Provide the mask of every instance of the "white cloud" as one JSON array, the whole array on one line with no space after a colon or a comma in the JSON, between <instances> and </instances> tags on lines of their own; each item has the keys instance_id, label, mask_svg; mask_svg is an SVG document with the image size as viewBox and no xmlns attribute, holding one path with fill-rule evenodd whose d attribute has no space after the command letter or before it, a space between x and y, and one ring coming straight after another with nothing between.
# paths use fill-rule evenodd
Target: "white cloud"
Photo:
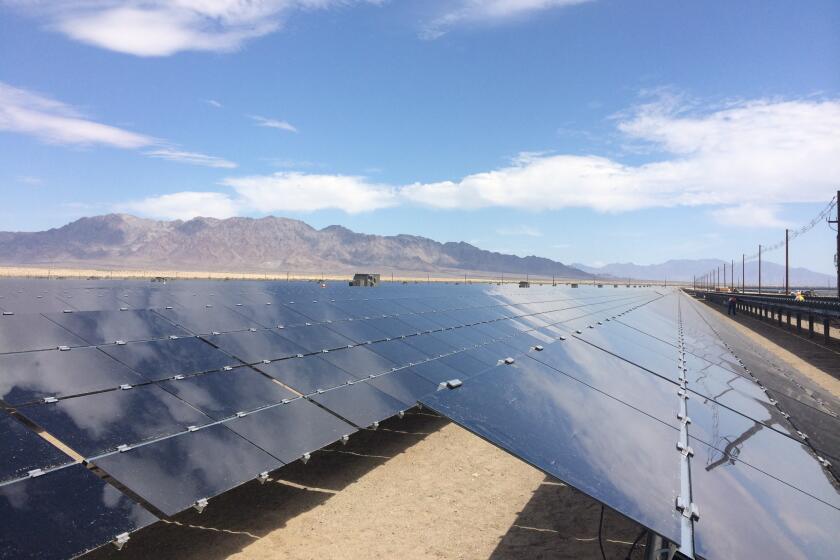
<instances>
[{"instance_id":1,"label":"white cloud","mask_svg":"<svg viewBox=\"0 0 840 560\"><path fill-rule=\"evenodd\" d=\"M209 105L215 108L222 108L223 106L219 101L212 99L207 99L203 101Z\"/></svg>"},{"instance_id":2,"label":"white cloud","mask_svg":"<svg viewBox=\"0 0 840 560\"><path fill-rule=\"evenodd\" d=\"M710 212L717 222L724 225L748 228L784 228L789 227L787 223L778 217L779 208L775 206L759 205L748 203L735 206L720 208Z\"/></svg>"},{"instance_id":3,"label":"white cloud","mask_svg":"<svg viewBox=\"0 0 840 560\"><path fill-rule=\"evenodd\" d=\"M298 129L294 126L286 121L262 117L254 115L249 117L256 122L258 126L278 129L291 132L298 132Z\"/></svg>"},{"instance_id":4,"label":"white cloud","mask_svg":"<svg viewBox=\"0 0 840 560\"><path fill-rule=\"evenodd\" d=\"M618 127L629 141L643 142L661 154L656 161L639 165L628 165L605 157L565 155L530 156L504 168L468 176L458 181L410 185L402 189L402 196L413 202L437 208L477 208L495 206L537 210L582 207L611 212L629 211L643 208L704 205L769 205L788 202L820 202L829 199L840 173L840 100L810 101L761 101L739 103L707 113L690 115L677 112L670 102L645 105L619 122Z\"/></svg>"},{"instance_id":5,"label":"white cloud","mask_svg":"<svg viewBox=\"0 0 840 560\"><path fill-rule=\"evenodd\" d=\"M220 158L199 153L182 151L169 149L159 149L145 152L147 156L173 161L215 168L236 168L237 164L233 162Z\"/></svg>"},{"instance_id":6,"label":"white cloud","mask_svg":"<svg viewBox=\"0 0 840 560\"><path fill-rule=\"evenodd\" d=\"M370 211L395 205L398 198L394 188L370 183L363 177L335 175L306 174L294 172L279 172L271 175L250 176L225 179L222 184L233 187L243 206L250 208L257 212L281 212L286 211L305 212L329 208L338 209L350 213Z\"/></svg>"},{"instance_id":7,"label":"white cloud","mask_svg":"<svg viewBox=\"0 0 840 560\"><path fill-rule=\"evenodd\" d=\"M147 198L142 200L129 202L117 208L118 211L132 212L153 218L175 220L176 219L187 220L198 216L218 218L227 218L237 215L239 210L235 202L226 193L184 191L160 196Z\"/></svg>"},{"instance_id":8,"label":"white cloud","mask_svg":"<svg viewBox=\"0 0 840 560\"><path fill-rule=\"evenodd\" d=\"M507 227L496 229L496 234L504 236L516 236L537 237L541 237L544 233L533 227L525 225L518 225L520 226Z\"/></svg>"},{"instance_id":9,"label":"white cloud","mask_svg":"<svg viewBox=\"0 0 840 560\"><path fill-rule=\"evenodd\" d=\"M631 165L607 157L543 153L522 153L505 167L449 181L395 185L376 184L363 177L292 172L228 178L221 183L234 189L226 199L230 206L251 214L313 211L330 208L356 213L399 205L418 205L441 209L465 209L501 207L538 211L585 207L601 212L624 212L654 207L715 206L714 217L722 222L760 227L781 227L774 207L789 202L826 202L834 192L840 172L840 100L805 101L763 100L737 103L703 112L684 113L671 98L632 110L617 121L618 130L630 142L644 144L654 155L648 163ZM499 233L530 235L537 230L504 228Z\"/></svg>"},{"instance_id":10,"label":"white cloud","mask_svg":"<svg viewBox=\"0 0 840 560\"><path fill-rule=\"evenodd\" d=\"M26 184L32 186L39 186L43 184L43 180L39 177L26 175L21 175L16 177L17 181L20 183Z\"/></svg>"},{"instance_id":11,"label":"white cloud","mask_svg":"<svg viewBox=\"0 0 840 560\"><path fill-rule=\"evenodd\" d=\"M149 149L143 154L156 158L218 168L234 168L237 164L217 157L175 149L168 143L160 139L94 121L68 105L41 95L0 82L0 130L32 136L50 144L85 146L104 146L123 149Z\"/></svg>"},{"instance_id":12,"label":"white cloud","mask_svg":"<svg viewBox=\"0 0 840 560\"><path fill-rule=\"evenodd\" d=\"M47 26L75 40L109 50L140 56L167 56L183 51L230 51L238 49L245 41L271 33L281 28L284 20L289 14L296 11L322 9L364 1L359 0L84 0L63 0L59 2L36 1L30 2L10 2L36 17L46 21Z\"/></svg>"},{"instance_id":13,"label":"white cloud","mask_svg":"<svg viewBox=\"0 0 840 560\"><path fill-rule=\"evenodd\" d=\"M158 141L152 137L96 122L86 118L67 105L32 92L5 84L0 81L0 130L31 135L47 143L85 146L90 145L101 145L119 148L131 149L145 147L154 144Z\"/></svg>"},{"instance_id":14,"label":"white cloud","mask_svg":"<svg viewBox=\"0 0 840 560\"><path fill-rule=\"evenodd\" d=\"M466 24L485 23L499 23L526 16L541 11L584 3L591 0L459 0L446 4L450 9L422 27L420 37L424 39L436 39L455 26Z\"/></svg>"}]
</instances>

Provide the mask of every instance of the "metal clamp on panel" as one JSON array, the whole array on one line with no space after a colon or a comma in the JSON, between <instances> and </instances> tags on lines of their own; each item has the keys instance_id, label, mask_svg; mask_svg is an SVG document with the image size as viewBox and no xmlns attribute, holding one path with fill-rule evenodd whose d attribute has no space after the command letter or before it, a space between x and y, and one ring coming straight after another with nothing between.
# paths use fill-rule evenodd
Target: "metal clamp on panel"
<instances>
[{"instance_id":1,"label":"metal clamp on panel","mask_svg":"<svg viewBox=\"0 0 840 560\"><path fill-rule=\"evenodd\" d=\"M268 481L269 475L267 471L263 471L265 472L261 472L257 477L257 481L258 480L260 484L264 484Z\"/></svg>"},{"instance_id":2,"label":"metal clamp on panel","mask_svg":"<svg viewBox=\"0 0 840 560\"><path fill-rule=\"evenodd\" d=\"M172 377L173 380L182 380L186 377L182 374L178 374Z\"/></svg>"},{"instance_id":3,"label":"metal clamp on panel","mask_svg":"<svg viewBox=\"0 0 840 560\"><path fill-rule=\"evenodd\" d=\"M61 351L69 351L70 349L70 347L65 345L60 345L62 346L58 346L58 350Z\"/></svg>"},{"instance_id":4,"label":"metal clamp on panel","mask_svg":"<svg viewBox=\"0 0 840 560\"><path fill-rule=\"evenodd\" d=\"M206 498L201 498L194 503L192 507L196 510L199 514L202 513L207 506L208 504L208 499Z\"/></svg>"},{"instance_id":5,"label":"metal clamp on panel","mask_svg":"<svg viewBox=\"0 0 840 560\"><path fill-rule=\"evenodd\" d=\"M40 468L36 468L27 472L30 478L32 478L40 476L44 474L44 471Z\"/></svg>"},{"instance_id":6,"label":"metal clamp on panel","mask_svg":"<svg viewBox=\"0 0 840 560\"><path fill-rule=\"evenodd\" d=\"M58 399L56 397L52 396L48 397L45 397L43 400L44 403L54 403L58 402Z\"/></svg>"},{"instance_id":7,"label":"metal clamp on panel","mask_svg":"<svg viewBox=\"0 0 840 560\"><path fill-rule=\"evenodd\" d=\"M694 455L693 447L688 446L681 442L676 442L676 448L680 451L683 456L690 457Z\"/></svg>"},{"instance_id":8,"label":"metal clamp on panel","mask_svg":"<svg viewBox=\"0 0 840 560\"><path fill-rule=\"evenodd\" d=\"M311 457L310 453L304 453L301 458L301 460L303 464L307 464Z\"/></svg>"},{"instance_id":9,"label":"metal clamp on panel","mask_svg":"<svg viewBox=\"0 0 840 560\"><path fill-rule=\"evenodd\" d=\"M342 445L346 445L349 441L349 435L346 434L341 436L340 440L342 444Z\"/></svg>"},{"instance_id":10,"label":"metal clamp on panel","mask_svg":"<svg viewBox=\"0 0 840 560\"><path fill-rule=\"evenodd\" d=\"M122 453L131 450L131 446L126 444L122 444L117 446L117 451Z\"/></svg>"},{"instance_id":11,"label":"metal clamp on panel","mask_svg":"<svg viewBox=\"0 0 840 560\"><path fill-rule=\"evenodd\" d=\"M508 365L515 363L515 359L512 357L508 357L504 359L504 363Z\"/></svg>"},{"instance_id":12,"label":"metal clamp on panel","mask_svg":"<svg viewBox=\"0 0 840 560\"><path fill-rule=\"evenodd\" d=\"M680 495L676 499L675 507L683 516L689 519L694 521L699 519L699 510L695 503L686 503L684 499Z\"/></svg>"},{"instance_id":13,"label":"metal clamp on panel","mask_svg":"<svg viewBox=\"0 0 840 560\"><path fill-rule=\"evenodd\" d=\"M124 345L127 343L123 340L116 340L115 343L117 345Z\"/></svg>"},{"instance_id":14,"label":"metal clamp on panel","mask_svg":"<svg viewBox=\"0 0 840 560\"><path fill-rule=\"evenodd\" d=\"M121 550L128 541L130 537L128 532L124 532L116 536L112 543L117 550Z\"/></svg>"},{"instance_id":15,"label":"metal clamp on panel","mask_svg":"<svg viewBox=\"0 0 840 560\"><path fill-rule=\"evenodd\" d=\"M541 345L537 345L533 347L534 350L538 352L542 351L545 348Z\"/></svg>"},{"instance_id":16,"label":"metal clamp on panel","mask_svg":"<svg viewBox=\"0 0 840 560\"><path fill-rule=\"evenodd\" d=\"M232 371L233 368L230 366L223 366L222 370L225 371Z\"/></svg>"},{"instance_id":17,"label":"metal clamp on panel","mask_svg":"<svg viewBox=\"0 0 840 560\"><path fill-rule=\"evenodd\" d=\"M449 389L454 389L459 387L462 386L462 382L460 379L454 378L456 379L452 379L445 382L445 387Z\"/></svg>"},{"instance_id":18,"label":"metal clamp on panel","mask_svg":"<svg viewBox=\"0 0 840 560\"><path fill-rule=\"evenodd\" d=\"M118 387L122 390L128 390L133 388L133 386L129 384L122 384Z\"/></svg>"}]
</instances>

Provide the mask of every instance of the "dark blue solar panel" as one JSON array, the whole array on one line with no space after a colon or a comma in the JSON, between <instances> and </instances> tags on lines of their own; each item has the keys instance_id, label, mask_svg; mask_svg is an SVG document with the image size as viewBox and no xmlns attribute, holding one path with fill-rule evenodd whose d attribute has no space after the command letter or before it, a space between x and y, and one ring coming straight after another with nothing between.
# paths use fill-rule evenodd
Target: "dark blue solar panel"
<instances>
[{"instance_id":1,"label":"dark blue solar panel","mask_svg":"<svg viewBox=\"0 0 840 560\"><path fill-rule=\"evenodd\" d=\"M49 443L27 427L3 411L0 411L0 448L3 452L3 458L0 462L0 482L25 476L30 471L37 469L44 469L72 462L71 458Z\"/></svg>"},{"instance_id":2,"label":"dark blue solar panel","mask_svg":"<svg viewBox=\"0 0 840 560\"><path fill-rule=\"evenodd\" d=\"M122 452L101 457L95 461L96 465L161 511L167 515L173 515L191 506L200 499L210 498L257 477L260 473L274 470L283 465L279 460L245 440L221 423L195 431L160 440Z\"/></svg>"},{"instance_id":3,"label":"dark blue solar panel","mask_svg":"<svg viewBox=\"0 0 840 560\"><path fill-rule=\"evenodd\" d=\"M74 557L114 540L120 534L133 531L154 523L157 518L80 465L73 465L33 478L26 479L0 487L0 517L3 521L0 530L0 557L11 559L61 560Z\"/></svg>"},{"instance_id":4,"label":"dark blue solar panel","mask_svg":"<svg viewBox=\"0 0 840 560\"><path fill-rule=\"evenodd\" d=\"M388 418L406 409L406 404L369 385L366 381L360 381L351 385L347 385L313 395L309 398L357 426L363 428Z\"/></svg>"},{"instance_id":5,"label":"dark blue solar panel","mask_svg":"<svg viewBox=\"0 0 840 560\"><path fill-rule=\"evenodd\" d=\"M11 406L41 400L48 397L61 397L119 387L119 385L143 383L147 380L96 348L75 348L67 351L51 350L0 355L0 399Z\"/></svg>"},{"instance_id":6,"label":"dark blue solar panel","mask_svg":"<svg viewBox=\"0 0 840 560\"><path fill-rule=\"evenodd\" d=\"M85 311L69 313L53 313L44 315L91 345L110 343L121 341L149 340L174 336L185 336L189 333L150 310L127 310L125 311Z\"/></svg>"},{"instance_id":7,"label":"dark blue solar panel","mask_svg":"<svg viewBox=\"0 0 840 560\"><path fill-rule=\"evenodd\" d=\"M245 331L208 336L204 338L227 353L247 363L256 363L265 360L273 360L286 358L307 353L307 350L291 341L280 336L280 331L258 330L256 331Z\"/></svg>"}]
</instances>

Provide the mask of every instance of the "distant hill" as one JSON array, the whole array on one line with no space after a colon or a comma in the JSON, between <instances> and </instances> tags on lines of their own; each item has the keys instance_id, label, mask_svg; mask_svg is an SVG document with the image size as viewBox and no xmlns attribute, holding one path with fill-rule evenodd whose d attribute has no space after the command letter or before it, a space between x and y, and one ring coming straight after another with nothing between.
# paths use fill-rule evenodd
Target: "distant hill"
<instances>
[{"instance_id":1,"label":"distant hill","mask_svg":"<svg viewBox=\"0 0 840 560\"><path fill-rule=\"evenodd\" d=\"M442 243L423 237L407 235L385 236L359 234L340 226L331 226L318 230L301 221L279 217L214 219L197 218L186 221L156 221L123 214L112 214L79 219L62 227L40 232L0 232L0 264L6 265L144 268L220 271L303 271L342 272L362 269L410 272L446 272L459 271L520 274L574 278L590 278L590 274L549 259L533 256L521 257L482 250L465 242Z\"/></svg>"},{"instance_id":2,"label":"distant hill","mask_svg":"<svg viewBox=\"0 0 840 560\"><path fill-rule=\"evenodd\" d=\"M597 275L606 275L614 277L653 280L665 280L691 282L693 277L702 275L718 267L723 267L724 261L716 259L684 260L670 260L663 263L648 265L639 265L632 263L614 263L599 267L593 267L575 263L570 266ZM790 269L790 283L794 286L803 286L822 287L835 284L835 278L825 274L799 267ZM768 285L784 285L784 264L762 261L762 283ZM746 262L746 284L758 284L758 261ZM735 264L736 280L741 281L741 264L738 260ZM731 262L727 262L727 280L730 279Z\"/></svg>"}]
</instances>

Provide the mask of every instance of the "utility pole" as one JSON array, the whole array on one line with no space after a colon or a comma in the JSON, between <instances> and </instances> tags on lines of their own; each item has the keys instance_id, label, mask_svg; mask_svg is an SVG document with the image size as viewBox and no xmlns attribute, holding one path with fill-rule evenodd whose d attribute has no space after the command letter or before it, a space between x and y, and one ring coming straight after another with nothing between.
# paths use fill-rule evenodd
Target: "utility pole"
<instances>
[{"instance_id":1,"label":"utility pole","mask_svg":"<svg viewBox=\"0 0 840 560\"><path fill-rule=\"evenodd\" d=\"M788 248L789 242L789 229L786 228L785 231L785 293L786 295L790 293L789 284L789 252Z\"/></svg>"},{"instance_id":2,"label":"utility pole","mask_svg":"<svg viewBox=\"0 0 840 560\"><path fill-rule=\"evenodd\" d=\"M731 260L731 264L730 271L731 269L730 288L732 290L734 290L735 286L734 269L734 259Z\"/></svg>"},{"instance_id":3,"label":"utility pole","mask_svg":"<svg viewBox=\"0 0 840 560\"><path fill-rule=\"evenodd\" d=\"M745 254L742 253L742 292L746 291L745 290Z\"/></svg>"},{"instance_id":4,"label":"utility pole","mask_svg":"<svg viewBox=\"0 0 840 560\"><path fill-rule=\"evenodd\" d=\"M722 287L724 288L727 286L727 282L726 265L724 261L723 268L723 283Z\"/></svg>"},{"instance_id":5,"label":"utility pole","mask_svg":"<svg viewBox=\"0 0 840 560\"><path fill-rule=\"evenodd\" d=\"M840 300L840 190L838 190L835 200L835 207L837 211L837 220L829 220L829 223L837 225L837 252L835 256L835 265L837 269L837 296Z\"/></svg>"},{"instance_id":6,"label":"utility pole","mask_svg":"<svg viewBox=\"0 0 840 560\"><path fill-rule=\"evenodd\" d=\"M762 248L760 244L759 246L758 257L758 293L761 294L761 250Z\"/></svg>"}]
</instances>

